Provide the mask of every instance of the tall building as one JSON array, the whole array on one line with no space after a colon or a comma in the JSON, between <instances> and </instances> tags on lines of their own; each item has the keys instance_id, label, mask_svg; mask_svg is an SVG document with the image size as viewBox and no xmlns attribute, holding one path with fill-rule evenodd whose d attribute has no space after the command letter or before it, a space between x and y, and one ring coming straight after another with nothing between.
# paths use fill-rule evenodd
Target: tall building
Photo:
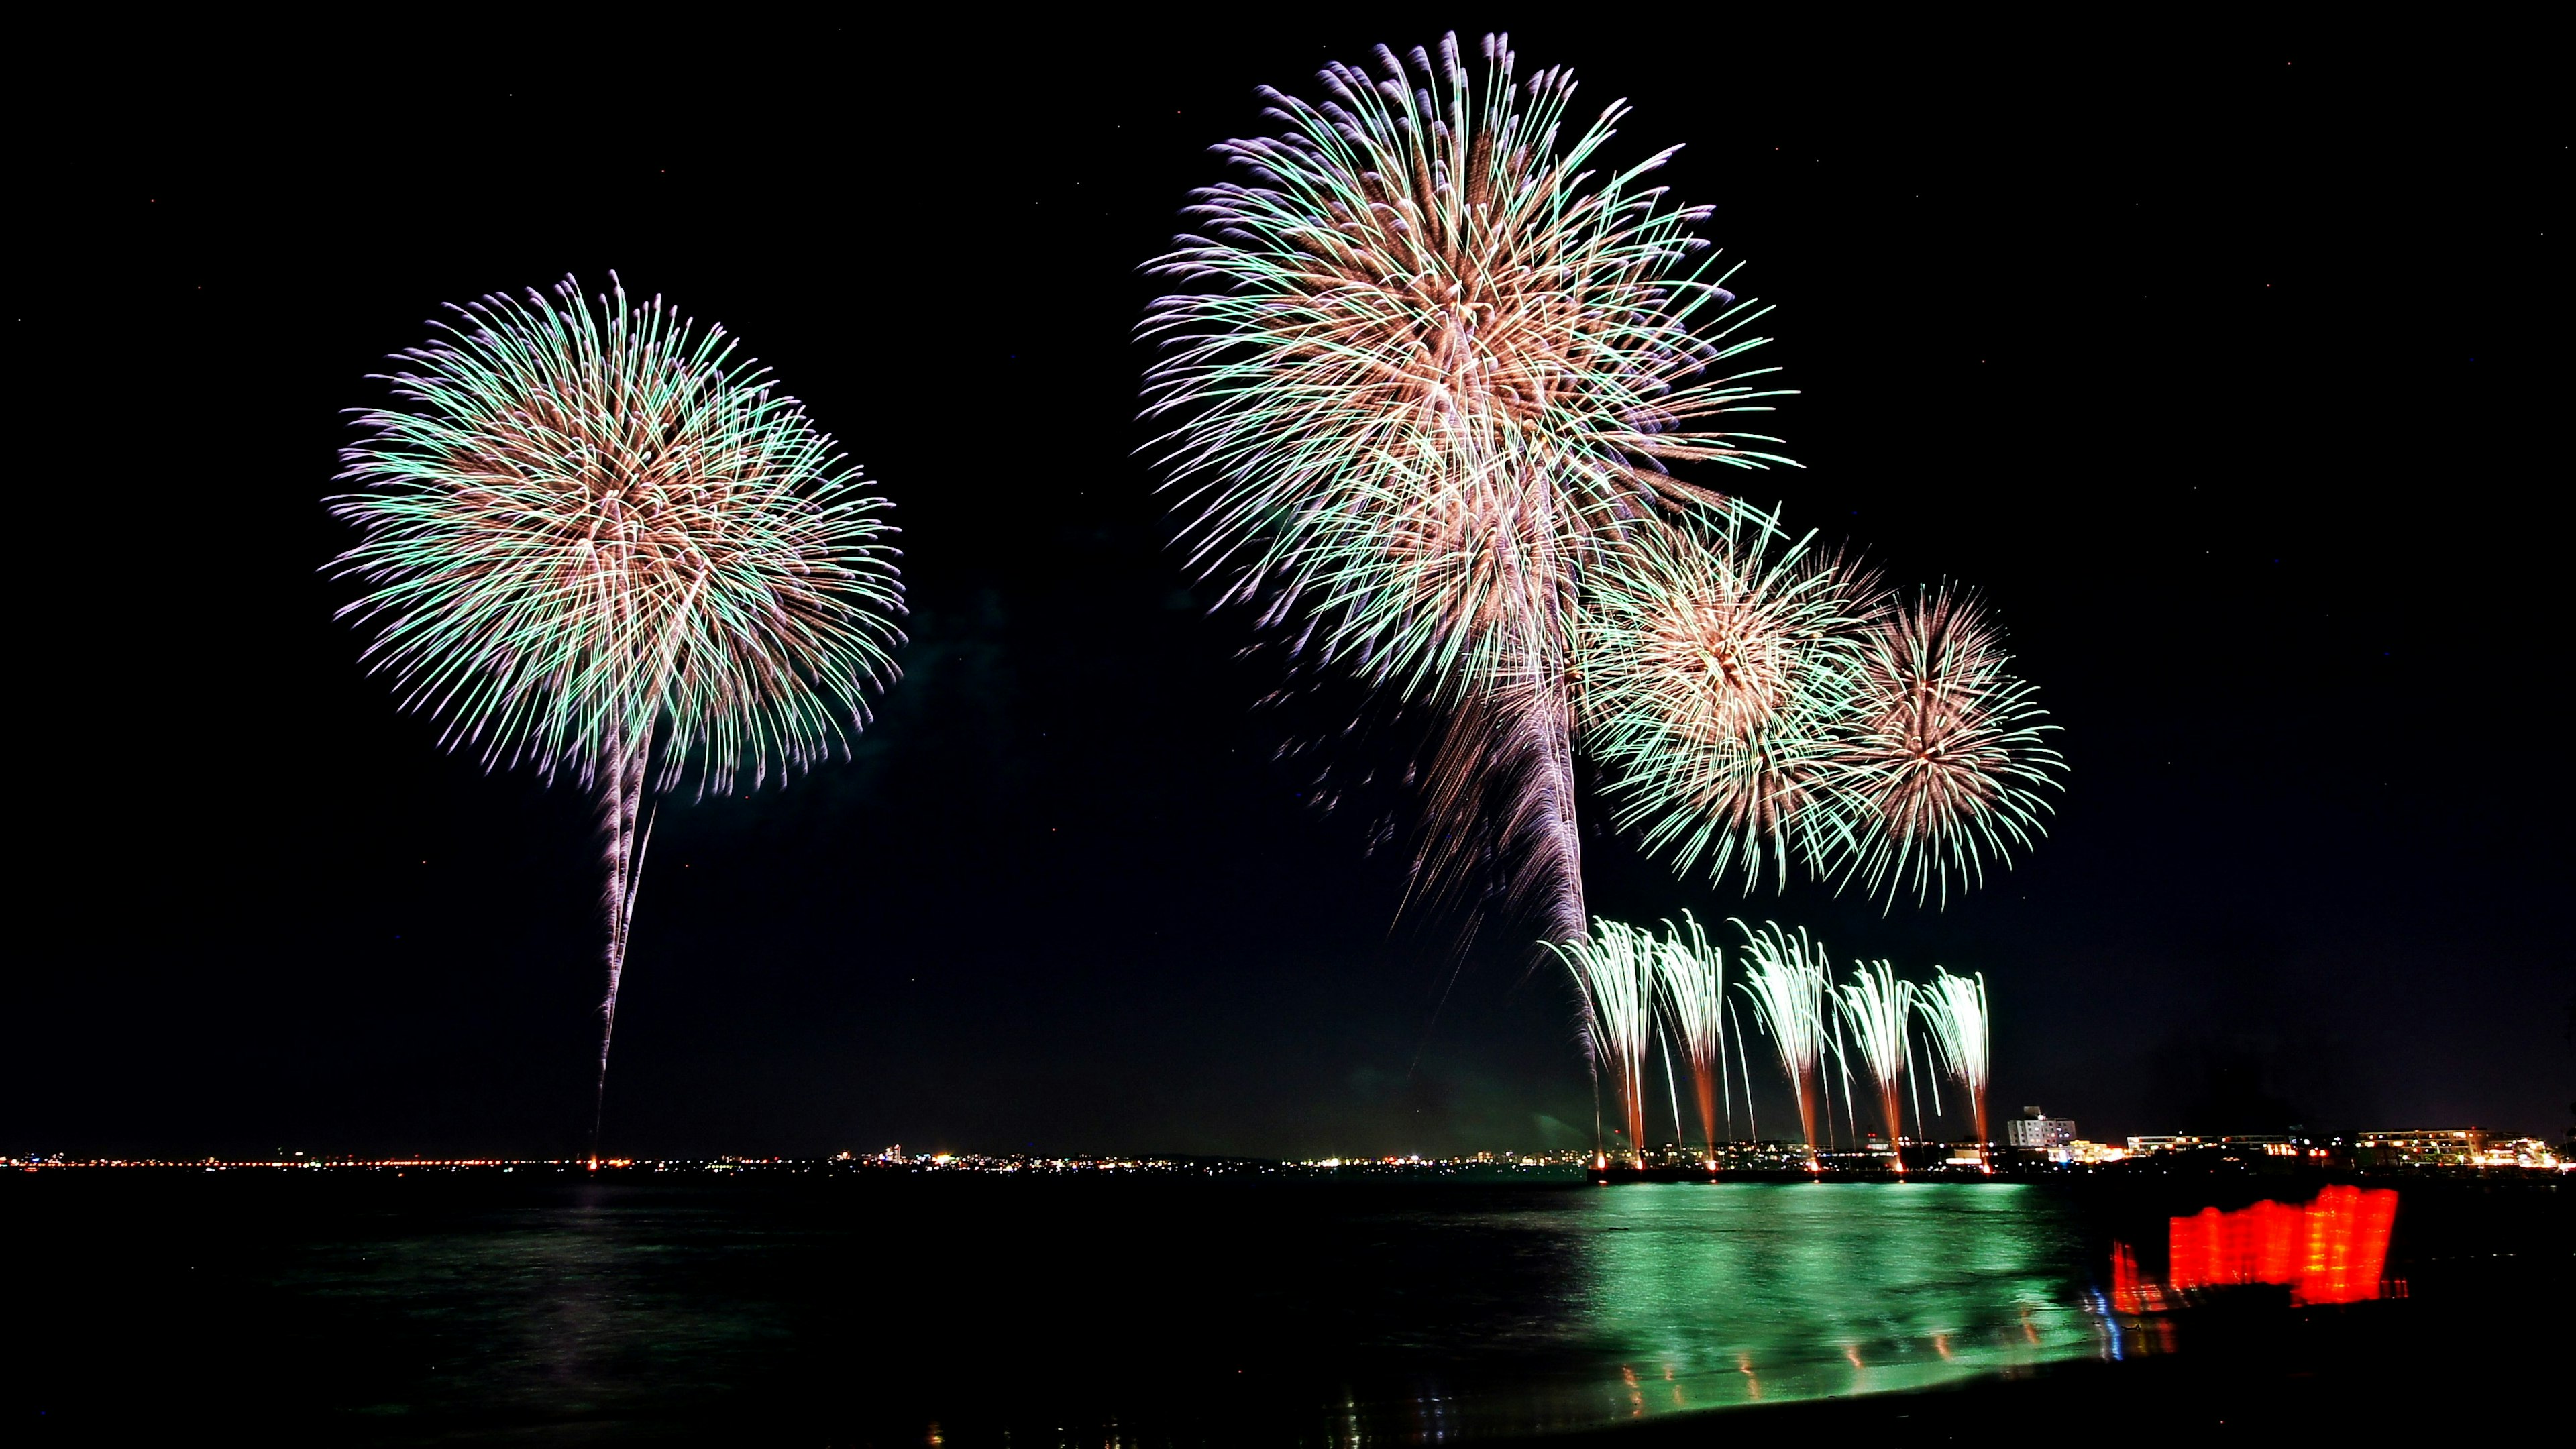
<instances>
[{"instance_id":1,"label":"tall building","mask_svg":"<svg viewBox=\"0 0 2576 1449\"><path fill-rule=\"evenodd\" d=\"M2006 1123L2006 1145L2013 1148L2046 1149L2066 1146L2075 1140L2077 1123L2071 1118L2048 1117L2039 1106L2024 1106L2020 1116Z\"/></svg>"}]
</instances>

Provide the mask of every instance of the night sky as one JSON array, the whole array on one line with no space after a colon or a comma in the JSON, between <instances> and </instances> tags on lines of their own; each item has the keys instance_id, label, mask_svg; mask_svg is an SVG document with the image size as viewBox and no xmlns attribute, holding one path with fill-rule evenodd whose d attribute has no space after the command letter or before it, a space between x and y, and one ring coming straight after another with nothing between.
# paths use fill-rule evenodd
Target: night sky
<instances>
[{"instance_id":1,"label":"night sky","mask_svg":"<svg viewBox=\"0 0 2576 1449\"><path fill-rule=\"evenodd\" d=\"M2545 337L2564 334L2566 127L2533 37L1977 30L1680 31L1578 8L1172 32L814 30L733 35L203 33L65 41L20 94L16 347L16 924L0 991L0 1152L572 1152L586 1146L599 977L590 802L447 754L365 674L323 565L351 540L321 505L384 354L422 341L440 303L610 273L744 339L896 501L913 611L901 680L851 759L745 798L671 802L647 863L609 1090L608 1147L637 1154L1046 1149L1290 1155L1588 1145L1593 1105L1564 987L1501 921L1461 955L1454 915L1406 914L1404 843L1370 852L1376 802L1315 810L1250 627L1184 576L1135 413L1139 315L1186 189L1220 176L1206 145L1258 125L1253 86L1305 87L1322 60L1508 25L1525 69L1571 64L1593 104L1633 98L1618 157L1688 143L1666 175L1768 303L1792 470L1717 480L1861 548L1900 582L1960 578L1986 593L2063 733L2071 786L2043 847L1946 912L1680 882L1588 811L1594 910L1804 923L1834 954L1985 971L1997 1009L1995 1104L2073 1115L2084 1133L2477 1124L2559 1136L2576 1092L2576 981L2566 946L2565 559L2563 449L2543 446Z\"/></svg>"}]
</instances>

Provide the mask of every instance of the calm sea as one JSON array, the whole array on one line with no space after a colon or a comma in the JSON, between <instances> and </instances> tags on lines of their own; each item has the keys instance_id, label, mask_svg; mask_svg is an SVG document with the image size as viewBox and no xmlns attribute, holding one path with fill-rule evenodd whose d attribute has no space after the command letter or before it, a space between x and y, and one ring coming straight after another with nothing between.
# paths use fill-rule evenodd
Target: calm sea
<instances>
[{"instance_id":1,"label":"calm sea","mask_svg":"<svg viewBox=\"0 0 2576 1449\"><path fill-rule=\"evenodd\" d=\"M53 1318L12 1390L53 1418L257 1424L355 1442L608 1441L750 1434L842 1443L1269 1442L1349 1445L1549 1432L1783 1401L1887 1391L2171 1347L2162 1323L2122 1314L2106 1295L2106 1245L2059 1192L2020 1185L1556 1185L871 1175L854 1178L432 1174L62 1174L12 1187L11 1207Z\"/></svg>"}]
</instances>

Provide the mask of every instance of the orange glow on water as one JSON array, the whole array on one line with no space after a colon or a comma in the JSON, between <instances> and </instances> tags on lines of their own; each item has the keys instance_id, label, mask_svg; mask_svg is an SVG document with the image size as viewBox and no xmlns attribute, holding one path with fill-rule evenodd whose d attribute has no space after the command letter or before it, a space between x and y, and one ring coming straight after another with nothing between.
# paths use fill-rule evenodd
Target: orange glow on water
<instances>
[{"instance_id":1,"label":"orange glow on water","mask_svg":"<svg viewBox=\"0 0 2576 1449\"><path fill-rule=\"evenodd\" d=\"M2145 1279L2140 1273L2134 1252L2127 1243L2115 1243L2112 1259L2112 1304L2118 1312L2132 1315L2162 1313L2166 1306L2160 1285Z\"/></svg>"},{"instance_id":2,"label":"orange glow on water","mask_svg":"<svg viewBox=\"0 0 2576 1449\"><path fill-rule=\"evenodd\" d=\"M2297 1304L2344 1303L2378 1298L2398 1196L2394 1190L2335 1185L2324 1188L2315 1201L2301 1208L2267 1200L2230 1213L2212 1207L2192 1216L2170 1218L2170 1284L2177 1290L2250 1283L2286 1284ZM2133 1261L2122 1274L2123 1253L2114 1257L2115 1292L2135 1276Z\"/></svg>"}]
</instances>

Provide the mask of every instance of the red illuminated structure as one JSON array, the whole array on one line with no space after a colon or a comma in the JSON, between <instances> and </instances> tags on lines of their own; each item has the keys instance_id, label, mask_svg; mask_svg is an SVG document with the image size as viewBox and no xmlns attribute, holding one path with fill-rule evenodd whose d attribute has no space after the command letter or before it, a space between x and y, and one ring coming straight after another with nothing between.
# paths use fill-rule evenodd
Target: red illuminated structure
<instances>
[{"instance_id":1,"label":"red illuminated structure","mask_svg":"<svg viewBox=\"0 0 2576 1449\"><path fill-rule=\"evenodd\" d=\"M2324 1188L2315 1201L2302 1207L2267 1200L2233 1212L2210 1208L2192 1216L2170 1218L2170 1286L2178 1291L2254 1283L2289 1285L2293 1304L2331 1304L2378 1298L2398 1196L2396 1191L2337 1185Z\"/></svg>"}]
</instances>

